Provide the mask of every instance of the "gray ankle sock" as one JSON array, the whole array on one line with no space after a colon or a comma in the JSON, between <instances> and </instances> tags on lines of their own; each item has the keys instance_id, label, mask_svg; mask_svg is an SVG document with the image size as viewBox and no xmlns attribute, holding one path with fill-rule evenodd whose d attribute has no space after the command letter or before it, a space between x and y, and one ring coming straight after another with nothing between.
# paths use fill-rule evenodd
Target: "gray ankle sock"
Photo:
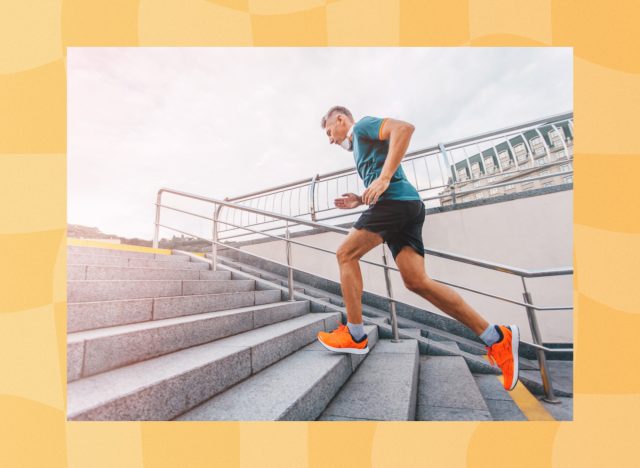
<instances>
[{"instance_id":1,"label":"gray ankle sock","mask_svg":"<svg viewBox=\"0 0 640 468\"><path fill-rule=\"evenodd\" d=\"M487 346L491 346L500 340L500 334L499 334L495 324L489 324L488 326L480 336L480 338Z\"/></svg>"},{"instance_id":2,"label":"gray ankle sock","mask_svg":"<svg viewBox=\"0 0 640 468\"><path fill-rule=\"evenodd\" d=\"M362 323L358 324L354 324L349 322L347 322L347 326L349 330L350 333L355 341L358 341L362 339L362 338L365 334L364 327Z\"/></svg>"}]
</instances>

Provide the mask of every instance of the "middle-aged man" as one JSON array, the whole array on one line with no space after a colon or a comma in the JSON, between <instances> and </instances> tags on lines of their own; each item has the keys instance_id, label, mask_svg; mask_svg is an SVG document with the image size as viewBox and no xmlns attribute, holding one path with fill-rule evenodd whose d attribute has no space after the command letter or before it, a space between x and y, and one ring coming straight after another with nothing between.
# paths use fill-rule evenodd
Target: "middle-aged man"
<instances>
[{"instance_id":1,"label":"middle-aged man","mask_svg":"<svg viewBox=\"0 0 640 468\"><path fill-rule=\"evenodd\" d=\"M418 192L407 179L400 164L407 149L415 127L406 122L389 118L365 117L355 122L350 111L344 107L334 105L320 121L331 144L336 144L353 153L357 170L366 188L362 194L347 193L335 199L335 206L340 209L352 209L364 204L369 206L361 215L337 251L342 292L347 312L348 322L330 333L320 332L317 339L329 350L343 353L364 354L368 353L368 339L363 327L361 302L363 282L358 260L370 250L384 242L388 244L406 287L471 329L487 346L489 359L501 368L504 378L504 386L508 391L514 388L518 379L519 328L515 325L509 326L490 324L461 298L454 290L429 278L425 270L422 228L425 217L425 207Z\"/></svg>"}]
</instances>

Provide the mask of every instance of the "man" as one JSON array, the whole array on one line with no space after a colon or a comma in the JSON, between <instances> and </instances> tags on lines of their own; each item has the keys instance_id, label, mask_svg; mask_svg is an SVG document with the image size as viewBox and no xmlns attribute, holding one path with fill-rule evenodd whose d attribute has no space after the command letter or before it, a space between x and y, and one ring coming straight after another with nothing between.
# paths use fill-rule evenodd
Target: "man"
<instances>
[{"instance_id":1,"label":"man","mask_svg":"<svg viewBox=\"0 0 640 468\"><path fill-rule=\"evenodd\" d=\"M504 387L509 391L515 387L518 377L518 362L519 330L516 325L507 326L490 324L464 301L454 290L429 278L425 271L422 227L425 217L425 207L418 192L407 179L400 164L407 149L415 127L406 122L389 118L364 117L356 123L350 111L342 106L333 106L320 121L330 142L353 152L357 170L366 188L361 196L353 193L344 194L334 202L338 209L352 209L363 204L370 206L361 215L337 251L342 291L348 317L347 326L341 325L331 333L319 332L318 339L330 351L365 355L368 351L368 339L363 327L361 299L363 288L359 259L370 250L384 242L389 246L406 287L465 325L478 335L487 346L489 358L501 368L504 378Z\"/></svg>"}]
</instances>

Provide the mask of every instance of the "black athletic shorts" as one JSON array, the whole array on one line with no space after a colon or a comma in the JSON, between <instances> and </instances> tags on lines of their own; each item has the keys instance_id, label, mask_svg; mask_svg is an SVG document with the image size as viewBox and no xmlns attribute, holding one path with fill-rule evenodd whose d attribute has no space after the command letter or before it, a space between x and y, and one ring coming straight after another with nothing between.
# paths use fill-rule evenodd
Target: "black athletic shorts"
<instances>
[{"instance_id":1,"label":"black athletic shorts","mask_svg":"<svg viewBox=\"0 0 640 468\"><path fill-rule=\"evenodd\" d=\"M424 257L424 247L422 239L422 229L426 213L424 203L420 200L378 200L375 204L366 209L357 220L353 227L357 229L365 229L380 234L391 250L394 260L402 248L408 245Z\"/></svg>"}]
</instances>

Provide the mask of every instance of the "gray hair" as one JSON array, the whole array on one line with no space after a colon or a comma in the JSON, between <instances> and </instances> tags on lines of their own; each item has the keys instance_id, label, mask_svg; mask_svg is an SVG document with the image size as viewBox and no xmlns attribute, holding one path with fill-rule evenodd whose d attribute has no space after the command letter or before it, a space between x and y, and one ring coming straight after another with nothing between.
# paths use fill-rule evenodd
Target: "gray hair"
<instances>
[{"instance_id":1,"label":"gray hair","mask_svg":"<svg viewBox=\"0 0 640 468\"><path fill-rule=\"evenodd\" d=\"M334 114L338 113L346 115L352 122L354 120L352 115L350 111L346 108L342 106L332 106L329 110L321 120L321 126L323 130L326 126L326 121Z\"/></svg>"}]
</instances>

